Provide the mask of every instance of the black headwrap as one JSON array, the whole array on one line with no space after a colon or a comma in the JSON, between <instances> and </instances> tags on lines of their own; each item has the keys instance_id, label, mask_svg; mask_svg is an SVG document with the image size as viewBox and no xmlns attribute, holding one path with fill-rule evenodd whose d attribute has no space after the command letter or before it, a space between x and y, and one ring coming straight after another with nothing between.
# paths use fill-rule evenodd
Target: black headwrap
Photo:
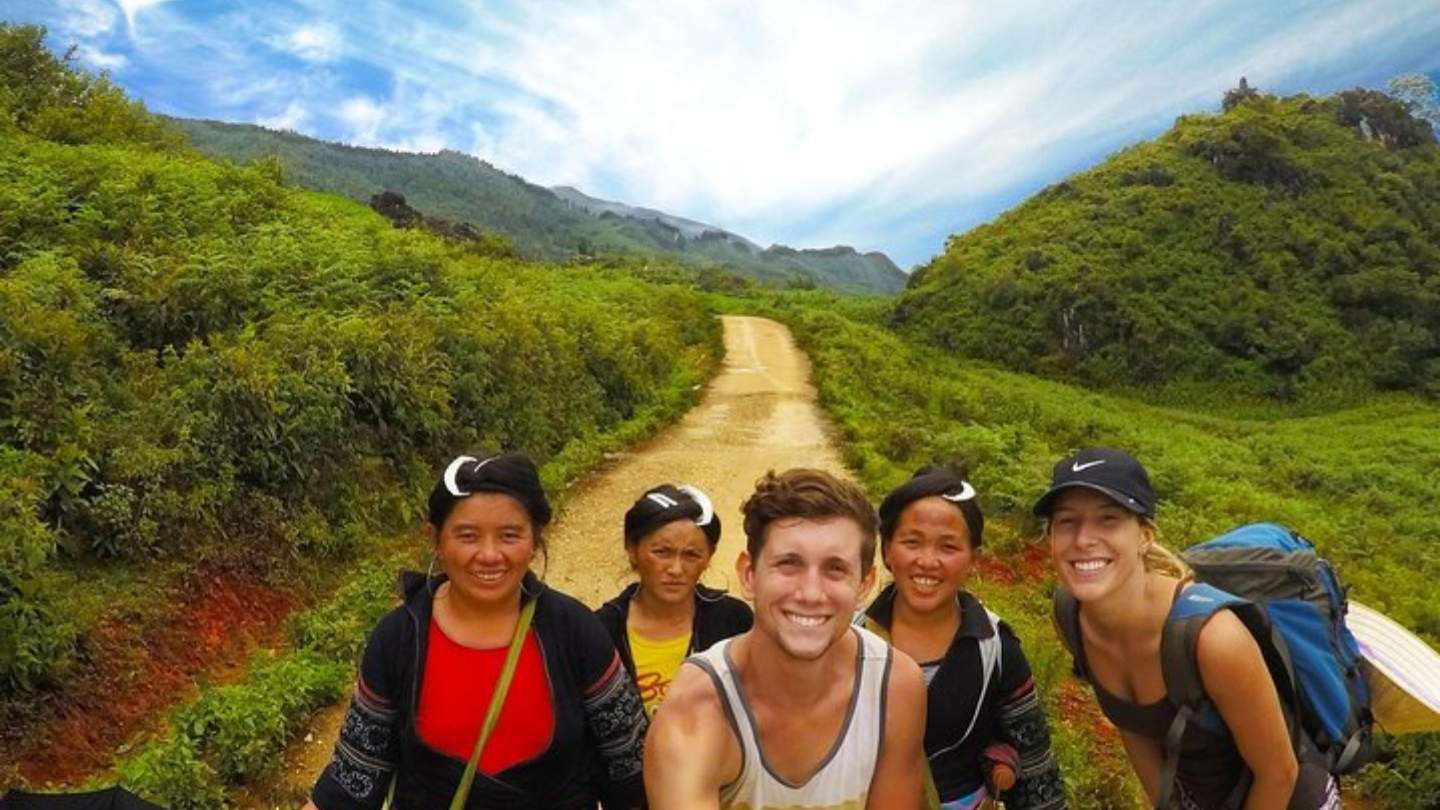
<instances>
[{"instance_id":1,"label":"black headwrap","mask_svg":"<svg viewBox=\"0 0 1440 810\"><path fill-rule=\"evenodd\" d=\"M691 521L703 531L712 550L717 546L721 531L721 523L708 496L696 487L684 484L678 485L663 484L650 489L637 499L624 516L624 536L627 544L638 542L640 538L670 522L683 519Z\"/></svg>"},{"instance_id":2,"label":"black headwrap","mask_svg":"<svg viewBox=\"0 0 1440 810\"><path fill-rule=\"evenodd\" d=\"M542 528L548 524L552 516L552 510L541 484L537 467L527 456L517 453L472 456L462 455L451 461L430 494L428 504L428 520L433 525L440 528L458 501L478 492L501 493L512 497L524 506L535 528Z\"/></svg>"},{"instance_id":3,"label":"black headwrap","mask_svg":"<svg viewBox=\"0 0 1440 810\"><path fill-rule=\"evenodd\" d=\"M900 516L911 503L926 497L938 496L954 504L961 513L968 530L972 547L977 548L981 546L984 520L974 487L954 471L935 466L926 466L917 471L910 480L892 490L885 498L879 508L881 538L888 542L896 529Z\"/></svg>"}]
</instances>

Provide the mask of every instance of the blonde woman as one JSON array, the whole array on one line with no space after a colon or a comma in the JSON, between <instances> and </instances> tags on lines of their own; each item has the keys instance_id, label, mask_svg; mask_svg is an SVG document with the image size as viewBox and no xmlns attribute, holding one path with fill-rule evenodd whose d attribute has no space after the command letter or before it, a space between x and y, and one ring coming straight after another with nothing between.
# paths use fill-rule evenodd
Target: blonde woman
<instances>
[{"instance_id":1,"label":"blonde woman","mask_svg":"<svg viewBox=\"0 0 1440 810\"><path fill-rule=\"evenodd\" d=\"M1284 710L1259 645L1240 619L1228 610L1217 611L1198 634L1197 656L1201 680L1214 713L1184 724L1174 760L1167 763L1167 736L1180 710L1169 701L1161 665L1161 636L1173 602L1192 581L1182 561L1157 543L1155 500L1147 473L1137 460L1119 449L1089 448L1059 461L1053 468L1051 487L1035 504L1034 513L1046 520L1046 533L1058 578L1057 617L1063 637L1071 637L1076 671L1091 684L1101 710L1119 729L1126 752L1145 791L1155 806L1187 810L1340 808L1337 790L1324 769L1297 763Z\"/></svg>"}]
</instances>

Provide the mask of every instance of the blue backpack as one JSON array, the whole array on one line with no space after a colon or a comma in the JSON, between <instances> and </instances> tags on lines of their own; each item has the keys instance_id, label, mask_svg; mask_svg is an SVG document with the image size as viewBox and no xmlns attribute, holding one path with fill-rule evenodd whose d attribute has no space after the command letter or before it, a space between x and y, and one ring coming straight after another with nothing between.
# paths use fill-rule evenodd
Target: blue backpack
<instances>
[{"instance_id":1,"label":"blue backpack","mask_svg":"<svg viewBox=\"0 0 1440 810\"><path fill-rule=\"evenodd\" d=\"M1173 604L1161 636L1161 665L1168 699L1178 710L1165 742L1166 762L1161 774L1161 807L1169 800L1178 763L1180 741L1190 720L1212 731L1224 731L1224 725L1201 684L1196 655L1200 629L1217 610L1228 608L1243 622L1258 642L1285 710L1298 761L1315 763L1335 775L1353 772L1374 759L1370 697L1356 640L1345 625L1347 594L1331 566L1306 538L1271 522L1246 525L1186 549L1182 556L1195 572L1198 583L1184 589ZM1055 598L1056 624L1073 655L1080 643L1078 606L1068 593L1058 588Z\"/></svg>"}]
</instances>

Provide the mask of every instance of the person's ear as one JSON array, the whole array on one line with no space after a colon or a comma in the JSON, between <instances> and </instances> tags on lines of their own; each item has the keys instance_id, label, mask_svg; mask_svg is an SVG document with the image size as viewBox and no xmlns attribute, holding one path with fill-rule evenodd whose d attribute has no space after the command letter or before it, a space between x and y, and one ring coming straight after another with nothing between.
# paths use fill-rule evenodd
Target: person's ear
<instances>
[{"instance_id":1,"label":"person's ear","mask_svg":"<svg viewBox=\"0 0 1440 810\"><path fill-rule=\"evenodd\" d=\"M742 591L747 599L753 602L755 594L754 587L754 562L750 556L748 550L742 550L736 558L736 570Z\"/></svg>"},{"instance_id":2,"label":"person's ear","mask_svg":"<svg viewBox=\"0 0 1440 810\"><path fill-rule=\"evenodd\" d=\"M862 603L867 600L877 581L877 574L876 567L872 565L868 571L862 576L858 593L858 600Z\"/></svg>"}]
</instances>

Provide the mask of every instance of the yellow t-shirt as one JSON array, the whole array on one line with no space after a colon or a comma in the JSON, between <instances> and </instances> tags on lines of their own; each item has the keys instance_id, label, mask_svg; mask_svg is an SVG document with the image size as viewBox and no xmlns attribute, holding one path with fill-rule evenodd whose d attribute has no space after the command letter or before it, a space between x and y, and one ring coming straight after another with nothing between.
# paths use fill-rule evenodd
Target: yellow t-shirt
<instances>
[{"instance_id":1,"label":"yellow t-shirt","mask_svg":"<svg viewBox=\"0 0 1440 810\"><path fill-rule=\"evenodd\" d=\"M647 713L652 714L664 698L669 686L685 657L690 645L691 634L687 633L671 639L657 640L638 635L632 628L627 627L627 635L636 671L636 681Z\"/></svg>"}]
</instances>

